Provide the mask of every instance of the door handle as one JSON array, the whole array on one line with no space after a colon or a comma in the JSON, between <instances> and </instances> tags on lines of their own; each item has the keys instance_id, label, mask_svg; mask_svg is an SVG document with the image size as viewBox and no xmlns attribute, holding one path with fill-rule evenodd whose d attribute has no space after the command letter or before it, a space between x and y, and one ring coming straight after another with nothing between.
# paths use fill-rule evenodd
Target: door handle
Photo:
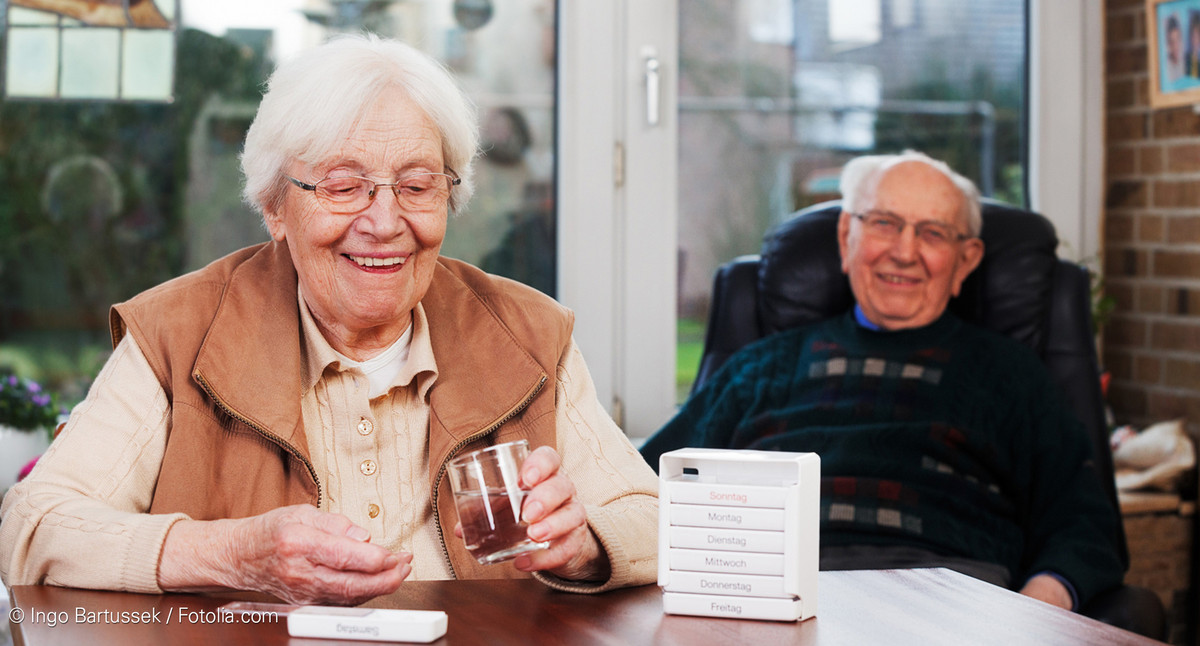
<instances>
[{"instance_id":1,"label":"door handle","mask_svg":"<svg viewBox=\"0 0 1200 646\"><path fill-rule=\"evenodd\" d=\"M641 50L644 72L644 81L646 96L646 124L652 128L660 124L660 64L656 50L652 47L645 47Z\"/></svg>"}]
</instances>

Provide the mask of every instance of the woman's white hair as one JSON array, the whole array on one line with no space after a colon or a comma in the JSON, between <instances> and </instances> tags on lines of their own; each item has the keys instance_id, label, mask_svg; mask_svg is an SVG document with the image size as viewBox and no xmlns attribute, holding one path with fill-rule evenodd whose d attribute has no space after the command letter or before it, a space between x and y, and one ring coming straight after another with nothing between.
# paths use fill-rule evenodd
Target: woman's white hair
<instances>
[{"instance_id":1,"label":"woman's white hair","mask_svg":"<svg viewBox=\"0 0 1200 646\"><path fill-rule=\"evenodd\" d=\"M923 163L945 175L961 193L963 206L961 216L967 224L969 234L978 238L982 229L980 192L971 180L953 170L944 162L917 151L907 150L899 154L861 156L850 160L843 168L840 178L840 188L843 198L843 210L852 213L859 213L869 208L874 201L876 190L885 172L897 164L912 161Z\"/></svg>"},{"instance_id":2,"label":"woman's white hair","mask_svg":"<svg viewBox=\"0 0 1200 646\"><path fill-rule=\"evenodd\" d=\"M266 92L246 136L241 160L245 183L243 198L261 214L280 207L287 185L284 169L295 160L314 166L328 160L349 136L356 124L386 88L399 88L434 122L441 136L444 163L463 180L451 193L449 208L454 214L463 211L473 192L473 163L479 147L478 119L472 103L441 63L409 45L370 34L338 36L280 65L269 79Z\"/></svg>"}]
</instances>

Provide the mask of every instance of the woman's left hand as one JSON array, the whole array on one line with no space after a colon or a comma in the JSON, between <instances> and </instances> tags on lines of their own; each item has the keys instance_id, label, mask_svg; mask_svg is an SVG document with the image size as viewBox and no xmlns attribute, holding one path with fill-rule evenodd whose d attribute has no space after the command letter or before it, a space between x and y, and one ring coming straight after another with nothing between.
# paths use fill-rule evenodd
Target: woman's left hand
<instances>
[{"instance_id":1,"label":"woman's left hand","mask_svg":"<svg viewBox=\"0 0 1200 646\"><path fill-rule=\"evenodd\" d=\"M561 458L553 448L544 445L530 453L521 466L521 483L530 490L522 505L522 518L528 525L527 533L530 539L540 542L549 541L551 545L547 549L530 552L517 557L513 562L515 568L524 572L546 571L562 579L577 581L607 581L611 571L607 555L588 526L585 506L575 498L576 491L573 483L560 470ZM461 524L455 528L455 534L461 536Z\"/></svg>"}]
</instances>

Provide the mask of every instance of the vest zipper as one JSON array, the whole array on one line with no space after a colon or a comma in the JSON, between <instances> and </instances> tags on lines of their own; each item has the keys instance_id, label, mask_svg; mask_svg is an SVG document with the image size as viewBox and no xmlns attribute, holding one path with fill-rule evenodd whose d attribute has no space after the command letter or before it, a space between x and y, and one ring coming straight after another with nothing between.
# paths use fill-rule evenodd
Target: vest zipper
<instances>
[{"instance_id":1,"label":"vest zipper","mask_svg":"<svg viewBox=\"0 0 1200 646\"><path fill-rule=\"evenodd\" d=\"M548 379L543 374L539 382L521 402L498 421L477 433L471 435L453 446L441 464L433 487L431 501L439 540L443 549L443 555L454 579L458 578L451 559L449 553L441 523L438 502L438 492L441 480L445 475L448 464L459 450L471 442L495 432L501 426L524 410L538 394Z\"/></svg>"},{"instance_id":2,"label":"vest zipper","mask_svg":"<svg viewBox=\"0 0 1200 646\"><path fill-rule=\"evenodd\" d=\"M277 435L254 423L244 416L238 413L218 397L201 374L196 372L193 377L213 401L227 414L263 436L302 462L306 467L317 487L317 507L320 508L322 496L322 485L310 461L289 443Z\"/></svg>"}]
</instances>

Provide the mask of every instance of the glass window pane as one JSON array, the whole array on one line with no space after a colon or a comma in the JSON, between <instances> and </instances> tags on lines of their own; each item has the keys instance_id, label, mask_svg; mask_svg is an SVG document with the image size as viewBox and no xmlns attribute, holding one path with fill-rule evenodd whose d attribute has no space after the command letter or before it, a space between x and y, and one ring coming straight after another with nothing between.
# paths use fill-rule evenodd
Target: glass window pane
<instances>
[{"instance_id":1,"label":"glass window pane","mask_svg":"<svg viewBox=\"0 0 1200 646\"><path fill-rule=\"evenodd\" d=\"M978 183L985 195L1024 205L1024 140L1026 0L691 0L680 2L679 157L679 254L678 397L684 399L694 378L708 312L712 277L717 267L739 255L757 253L764 232L800 208L839 196L837 186L841 166L855 155L917 149L944 160ZM792 21L790 30L765 28L785 16Z\"/></svg>"},{"instance_id":2,"label":"glass window pane","mask_svg":"<svg viewBox=\"0 0 1200 646\"><path fill-rule=\"evenodd\" d=\"M8 30L5 86L7 95L17 97L52 97L56 95L58 74L58 31L54 29L22 28L13 27Z\"/></svg>"},{"instance_id":3,"label":"glass window pane","mask_svg":"<svg viewBox=\"0 0 1200 646\"><path fill-rule=\"evenodd\" d=\"M445 57L477 103L481 124L481 146L484 152L476 167L477 192L467 212L451 220L442 252L480 266L484 270L514 278L554 296L555 292L556 240L556 214L554 206L554 3L546 0L509 0L494 7L487 1L442 3L444 15L454 21L444 32Z\"/></svg>"},{"instance_id":4,"label":"glass window pane","mask_svg":"<svg viewBox=\"0 0 1200 646\"><path fill-rule=\"evenodd\" d=\"M65 98L88 98L113 99L118 96L118 79L120 40L121 31L114 29L70 29L62 31L62 73L61 96Z\"/></svg>"},{"instance_id":5,"label":"glass window pane","mask_svg":"<svg viewBox=\"0 0 1200 646\"><path fill-rule=\"evenodd\" d=\"M177 34L147 29L104 29L99 38L75 20L7 7L8 15L52 28L11 27L6 44L7 86L55 96L61 33L65 92L74 98L61 101L0 101L0 135L7 161L0 168L0 368L18 365L63 394L68 404L78 401L108 352L107 311L111 304L266 237L261 218L242 203L239 159L244 135L261 98L261 88L276 62L335 33L371 30L385 36L400 37L444 61L472 97L483 121L485 153L477 165L475 197L467 211L452 218L442 251L553 293L555 281L554 126L555 3L551 0L409 0L402 2L311 0L188 0L176 11L173 0L156 2L164 17L184 20ZM145 102L170 91L173 102ZM155 52L169 43L177 49L174 55ZM110 101L119 94L136 102Z\"/></svg>"},{"instance_id":6,"label":"glass window pane","mask_svg":"<svg viewBox=\"0 0 1200 646\"><path fill-rule=\"evenodd\" d=\"M156 0L153 2L159 14L168 21L174 23L177 12L177 0Z\"/></svg>"},{"instance_id":7,"label":"glass window pane","mask_svg":"<svg viewBox=\"0 0 1200 646\"><path fill-rule=\"evenodd\" d=\"M58 19L55 15L51 13L14 7L10 7L8 14L8 23L12 25L57 25Z\"/></svg>"},{"instance_id":8,"label":"glass window pane","mask_svg":"<svg viewBox=\"0 0 1200 646\"><path fill-rule=\"evenodd\" d=\"M125 30L124 35L124 50L122 56L122 99L165 100L171 98L174 65L175 37L173 32L156 30Z\"/></svg>"},{"instance_id":9,"label":"glass window pane","mask_svg":"<svg viewBox=\"0 0 1200 646\"><path fill-rule=\"evenodd\" d=\"M877 43L881 38L880 25L881 0L839 0L829 3L828 7L829 17L829 40L836 43L863 44Z\"/></svg>"}]
</instances>

